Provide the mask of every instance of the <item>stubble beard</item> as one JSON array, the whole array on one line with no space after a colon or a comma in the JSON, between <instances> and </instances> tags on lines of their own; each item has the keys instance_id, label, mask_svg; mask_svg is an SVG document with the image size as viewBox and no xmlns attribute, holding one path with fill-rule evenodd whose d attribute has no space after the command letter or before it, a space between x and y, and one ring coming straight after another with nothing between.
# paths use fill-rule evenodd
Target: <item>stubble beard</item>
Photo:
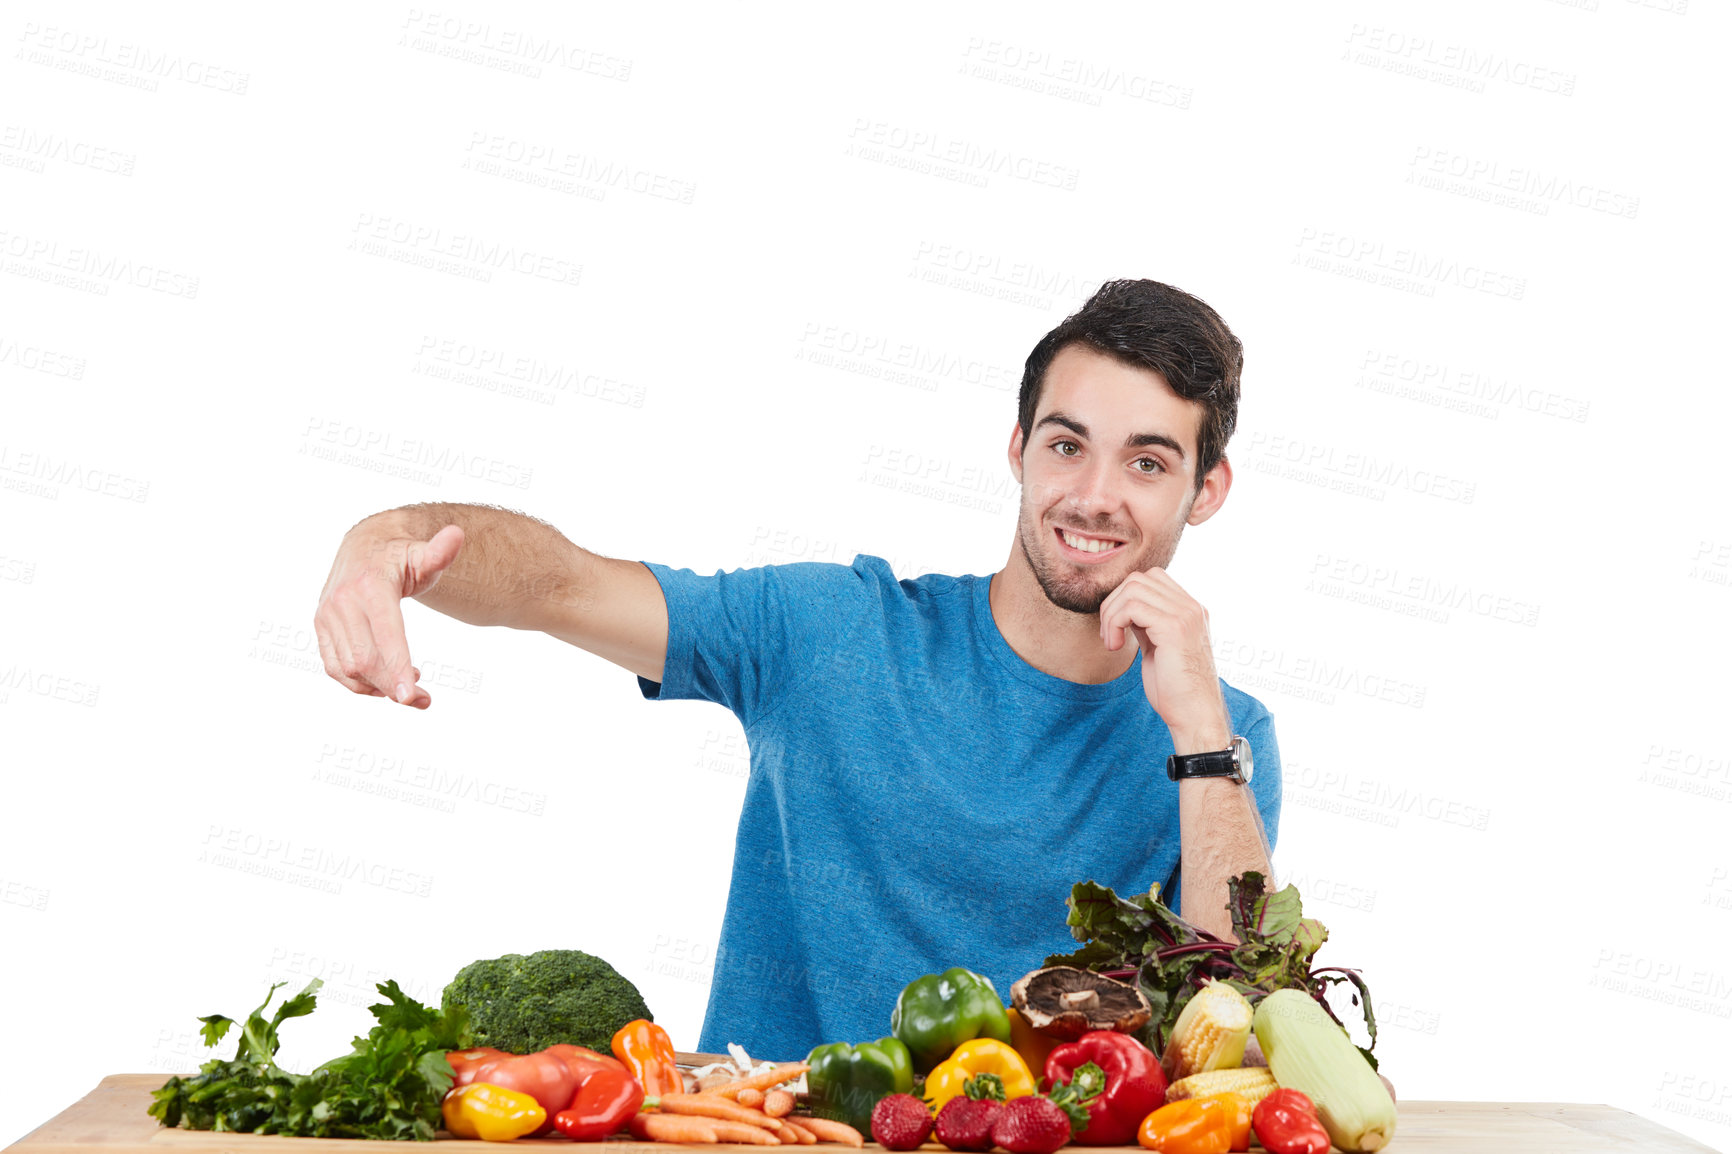
<instances>
[{"instance_id":1,"label":"stubble beard","mask_svg":"<svg viewBox=\"0 0 1732 1154\"><path fill-rule=\"evenodd\" d=\"M1056 548L1037 516L1024 515L1018 535L1019 545L1043 593L1055 607L1073 613L1091 615L1098 613L1103 602L1129 573L1167 567L1175 553L1183 522L1171 537L1154 541L1119 578L1105 580L1085 570L1078 570L1055 554Z\"/></svg>"}]
</instances>

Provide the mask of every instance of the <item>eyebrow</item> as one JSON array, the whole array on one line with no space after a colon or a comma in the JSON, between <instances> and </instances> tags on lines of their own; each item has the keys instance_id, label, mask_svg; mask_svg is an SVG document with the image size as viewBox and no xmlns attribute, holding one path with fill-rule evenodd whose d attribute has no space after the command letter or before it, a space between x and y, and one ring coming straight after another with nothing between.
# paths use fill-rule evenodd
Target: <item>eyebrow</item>
<instances>
[{"instance_id":1,"label":"eyebrow","mask_svg":"<svg viewBox=\"0 0 1732 1154\"><path fill-rule=\"evenodd\" d=\"M1187 459L1184 449L1173 437L1158 433L1134 433L1127 436L1125 443L1126 448L1157 446L1166 448L1177 455L1180 461ZM1090 435L1087 426L1061 412L1053 412L1036 422L1036 430L1048 424L1059 425L1086 439Z\"/></svg>"}]
</instances>

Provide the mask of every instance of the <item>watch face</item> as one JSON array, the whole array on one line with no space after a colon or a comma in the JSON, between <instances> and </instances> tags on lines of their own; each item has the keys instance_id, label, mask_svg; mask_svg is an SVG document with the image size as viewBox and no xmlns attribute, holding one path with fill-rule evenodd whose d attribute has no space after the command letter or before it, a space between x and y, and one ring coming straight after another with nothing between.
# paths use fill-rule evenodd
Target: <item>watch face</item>
<instances>
[{"instance_id":1,"label":"watch face","mask_svg":"<svg viewBox=\"0 0 1732 1154\"><path fill-rule=\"evenodd\" d=\"M1246 739L1240 736L1234 736L1232 747L1238 767L1239 777L1242 782L1247 784L1252 780L1253 770L1253 759L1251 747Z\"/></svg>"}]
</instances>

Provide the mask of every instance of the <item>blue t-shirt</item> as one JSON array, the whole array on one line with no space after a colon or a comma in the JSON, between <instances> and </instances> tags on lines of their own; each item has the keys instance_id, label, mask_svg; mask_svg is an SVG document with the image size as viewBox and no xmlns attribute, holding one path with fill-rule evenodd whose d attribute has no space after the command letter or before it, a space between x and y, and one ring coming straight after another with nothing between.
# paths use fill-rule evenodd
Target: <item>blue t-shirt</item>
<instances>
[{"instance_id":1,"label":"blue t-shirt","mask_svg":"<svg viewBox=\"0 0 1732 1154\"><path fill-rule=\"evenodd\" d=\"M663 682L639 681L647 698L712 700L737 714L749 740L750 770L700 1050L717 1053L737 1041L757 1057L798 1061L818 1042L862 1042L886 1035L900 989L920 976L958 965L986 974L1007 999L1011 983L1052 955L1078 948L1064 924L1071 885L1090 878L1127 895L1172 885L1180 854L1177 786L1164 776L1171 734L1144 694L1139 661L1110 683L1082 684L1051 676L1026 663L1007 645L990 614L988 577L928 575L899 583L884 559L861 555L850 566L806 562L703 576L650 564L668 602L669 632ZM1234 730L1253 745L1255 793L1271 848L1277 832L1282 777L1271 715L1258 701L1222 683Z\"/></svg>"}]
</instances>

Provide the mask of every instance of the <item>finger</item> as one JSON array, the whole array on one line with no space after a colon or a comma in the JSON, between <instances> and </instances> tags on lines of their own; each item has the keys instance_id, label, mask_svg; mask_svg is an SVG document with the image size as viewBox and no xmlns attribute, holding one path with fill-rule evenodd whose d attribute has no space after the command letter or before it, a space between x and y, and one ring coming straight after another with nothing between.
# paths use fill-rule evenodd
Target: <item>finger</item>
<instances>
[{"instance_id":1,"label":"finger","mask_svg":"<svg viewBox=\"0 0 1732 1154\"><path fill-rule=\"evenodd\" d=\"M463 529L455 525L447 525L427 541L410 545L406 551L402 596L418 596L433 587L439 576L456 558L464 543Z\"/></svg>"},{"instance_id":2,"label":"finger","mask_svg":"<svg viewBox=\"0 0 1732 1154\"><path fill-rule=\"evenodd\" d=\"M338 605L338 617L341 623L342 636L338 643L337 656L340 669L346 675L370 686L384 696L390 696L393 686L385 680L377 646L365 607L361 604Z\"/></svg>"},{"instance_id":3,"label":"finger","mask_svg":"<svg viewBox=\"0 0 1732 1154\"><path fill-rule=\"evenodd\" d=\"M333 608L327 615L315 621L315 632L323 665L327 675L355 693L376 696L382 696L377 689L342 672L340 654L348 652L348 644Z\"/></svg>"},{"instance_id":4,"label":"finger","mask_svg":"<svg viewBox=\"0 0 1732 1154\"><path fill-rule=\"evenodd\" d=\"M410 659L400 600L387 594L374 604L372 621L373 637L379 648L380 673L375 682L395 700L403 704L412 704L416 697L418 675Z\"/></svg>"}]
</instances>

